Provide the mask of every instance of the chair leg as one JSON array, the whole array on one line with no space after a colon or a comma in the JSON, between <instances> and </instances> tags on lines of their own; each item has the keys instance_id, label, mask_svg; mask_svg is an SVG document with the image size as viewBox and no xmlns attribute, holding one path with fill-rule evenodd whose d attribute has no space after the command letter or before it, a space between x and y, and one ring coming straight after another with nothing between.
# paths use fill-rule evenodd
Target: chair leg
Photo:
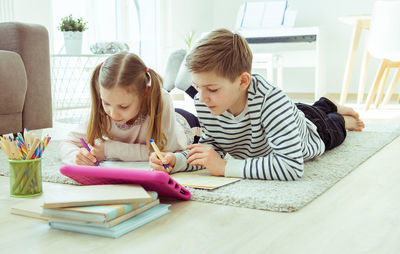
<instances>
[{"instance_id":1,"label":"chair leg","mask_svg":"<svg viewBox=\"0 0 400 254\"><path fill-rule=\"evenodd\" d=\"M385 96L383 102L384 105L388 103L389 102L391 98L396 85L400 77L400 69L397 69L395 76L394 76Z\"/></svg>"},{"instance_id":2,"label":"chair leg","mask_svg":"<svg viewBox=\"0 0 400 254\"><path fill-rule=\"evenodd\" d=\"M358 89L357 104L362 104L363 99L364 95L366 78L367 74L368 67L370 55L366 46L365 49L362 64L361 68L360 79Z\"/></svg>"},{"instance_id":3,"label":"chair leg","mask_svg":"<svg viewBox=\"0 0 400 254\"><path fill-rule=\"evenodd\" d=\"M367 97L365 108L365 110L367 110L369 109L373 99L379 86L381 80L387 65L388 65L388 60L384 59L383 59L380 65L379 71L378 72L376 76L373 84L371 87Z\"/></svg>"},{"instance_id":4,"label":"chair leg","mask_svg":"<svg viewBox=\"0 0 400 254\"><path fill-rule=\"evenodd\" d=\"M386 83L390 69L389 67L386 67L384 73L383 77L380 83L378 91L375 102L375 107L378 108L382 99L383 94Z\"/></svg>"}]
</instances>

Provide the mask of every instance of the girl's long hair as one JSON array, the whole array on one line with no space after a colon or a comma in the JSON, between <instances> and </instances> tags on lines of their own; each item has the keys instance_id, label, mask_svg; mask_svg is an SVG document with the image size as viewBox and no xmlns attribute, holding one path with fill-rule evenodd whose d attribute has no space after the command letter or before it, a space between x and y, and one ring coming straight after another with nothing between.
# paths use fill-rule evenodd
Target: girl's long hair
<instances>
[{"instance_id":1,"label":"girl's long hair","mask_svg":"<svg viewBox=\"0 0 400 254\"><path fill-rule=\"evenodd\" d=\"M100 86L105 89L110 89L116 87L124 88L127 92L136 94L138 98L142 100L141 105L140 113L150 118L147 131L147 140L153 138L162 151L166 145L167 141L165 134L162 130L161 125L163 106L161 93L162 83L162 79L154 70L147 69L143 61L136 55L132 53L120 53L111 56L103 63L98 65L93 72L90 83L92 103L91 110L87 132L87 140L90 144L94 145L95 140L100 139L104 141L104 137L110 138L109 133L111 126L111 120L107 115L103 108L100 93ZM147 85L151 79L150 87L146 89ZM151 150L149 142L146 143L150 151Z\"/></svg>"}]
</instances>

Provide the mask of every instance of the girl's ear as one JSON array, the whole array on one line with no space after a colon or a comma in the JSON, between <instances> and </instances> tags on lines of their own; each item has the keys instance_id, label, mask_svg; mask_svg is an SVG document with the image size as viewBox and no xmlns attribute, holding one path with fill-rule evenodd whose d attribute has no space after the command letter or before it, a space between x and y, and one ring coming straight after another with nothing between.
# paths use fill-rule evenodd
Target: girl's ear
<instances>
[{"instance_id":1,"label":"girl's ear","mask_svg":"<svg viewBox=\"0 0 400 254\"><path fill-rule=\"evenodd\" d=\"M151 86L150 88L150 86L146 86L144 93L145 97L147 97L150 91Z\"/></svg>"},{"instance_id":2,"label":"girl's ear","mask_svg":"<svg viewBox=\"0 0 400 254\"><path fill-rule=\"evenodd\" d=\"M251 80L251 76L248 72L244 72L239 76L240 80L240 89L243 90L247 90L250 84Z\"/></svg>"}]
</instances>

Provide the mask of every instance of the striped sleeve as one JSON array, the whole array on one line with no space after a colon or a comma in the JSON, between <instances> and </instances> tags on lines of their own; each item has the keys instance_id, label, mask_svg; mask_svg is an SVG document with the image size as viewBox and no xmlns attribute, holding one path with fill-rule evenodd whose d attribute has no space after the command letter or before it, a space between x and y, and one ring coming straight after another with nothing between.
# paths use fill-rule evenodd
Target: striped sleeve
<instances>
[{"instance_id":1,"label":"striped sleeve","mask_svg":"<svg viewBox=\"0 0 400 254\"><path fill-rule=\"evenodd\" d=\"M271 150L266 156L255 158L248 158L244 160L243 164L241 177L245 178L256 179L275 180L292 181L298 179L303 175L304 161L302 153L302 147L298 124L297 125L295 115L297 111L296 107L286 95L280 90L276 89L269 96L265 98L261 113L261 123L266 134L264 141ZM228 167L232 164L229 162Z\"/></svg>"},{"instance_id":2,"label":"striped sleeve","mask_svg":"<svg viewBox=\"0 0 400 254\"><path fill-rule=\"evenodd\" d=\"M173 173L183 171L193 171L203 169L205 168L201 166L199 166L187 164L187 157L186 157L190 150L184 150L186 151L176 152L174 153L176 160L175 166L174 167L172 171ZM209 136L203 131L199 143L211 146L221 157L222 159L225 155L225 153L221 149L216 146L216 143L213 138ZM202 122L200 122L200 126L203 130L204 129Z\"/></svg>"}]
</instances>

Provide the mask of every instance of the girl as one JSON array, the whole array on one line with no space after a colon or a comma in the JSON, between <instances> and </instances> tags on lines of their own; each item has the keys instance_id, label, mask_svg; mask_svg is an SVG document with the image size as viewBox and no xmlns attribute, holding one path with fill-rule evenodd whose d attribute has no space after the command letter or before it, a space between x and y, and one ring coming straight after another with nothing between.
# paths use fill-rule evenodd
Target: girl
<instances>
[{"instance_id":1,"label":"girl","mask_svg":"<svg viewBox=\"0 0 400 254\"><path fill-rule=\"evenodd\" d=\"M190 113L180 109L175 113L170 95L162 87L162 78L154 71L146 67L142 60L137 55L130 53L121 53L110 56L104 63L98 65L93 72L91 79L91 91L92 103L89 121L77 129L68 134L68 138L60 143L59 156L65 164L93 165L106 159L115 159L125 161L148 161L150 148L149 139L154 139L160 150L171 151L183 150L188 145L199 139L194 135L199 129L199 123L196 117ZM92 147L90 152L84 147L79 138L84 138Z\"/></svg>"}]
</instances>

